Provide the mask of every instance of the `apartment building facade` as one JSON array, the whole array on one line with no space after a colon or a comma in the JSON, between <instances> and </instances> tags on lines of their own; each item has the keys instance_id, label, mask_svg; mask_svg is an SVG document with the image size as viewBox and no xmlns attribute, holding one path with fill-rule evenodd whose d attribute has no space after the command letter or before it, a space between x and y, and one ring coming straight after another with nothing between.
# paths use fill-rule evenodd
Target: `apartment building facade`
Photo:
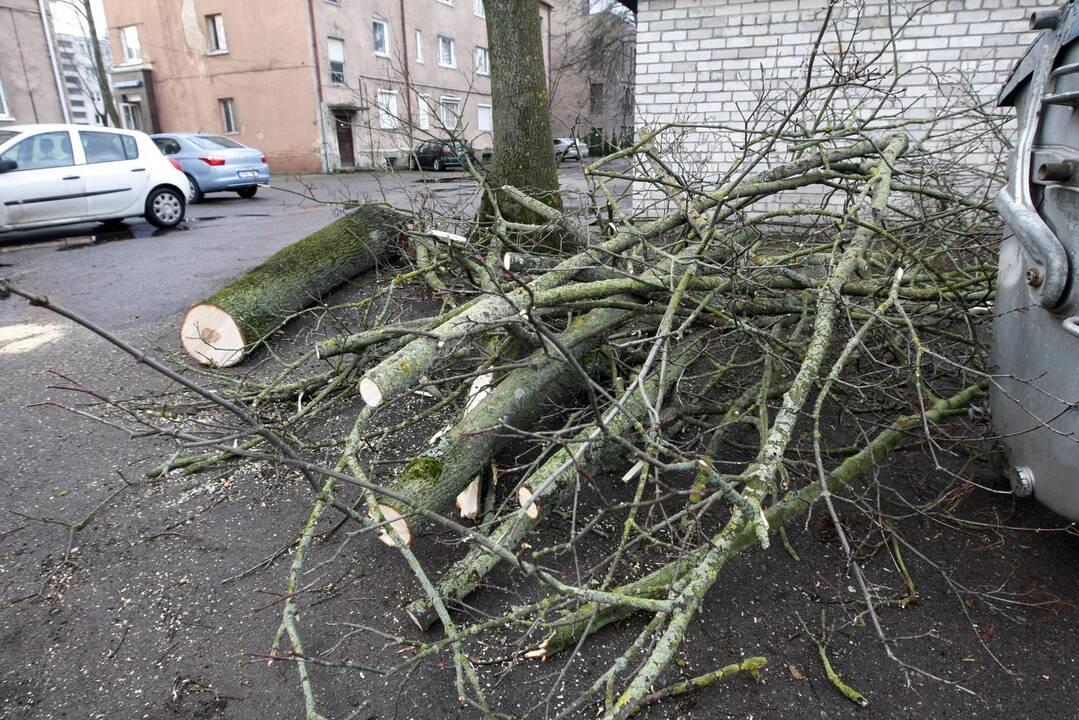
<instances>
[{"instance_id":1,"label":"apartment building facade","mask_svg":"<svg viewBox=\"0 0 1079 720\"><path fill-rule=\"evenodd\" d=\"M57 53L67 98L71 122L80 124L99 125L108 124L98 76L93 57L93 40L87 36L62 33L56 33L56 41ZM103 59L107 68L111 63L111 55L107 42L98 40L101 44Z\"/></svg>"},{"instance_id":2,"label":"apartment building facade","mask_svg":"<svg viewBox=\"0 0 1079 720\"><path fill-rule=\"evenodd\" d=\"M407 163L409 150L423 140L453 134L473 142L478 149L490 147L493 127L483 0L274 0L105 0L106 15L114 45L113 87L124 125L148 131L200 131L225 133L262 150L276 172L311 172ZM550 5L538 4L546 35L550 27Z\"/></svg>"},{"instance_id":3,"label":"apartment building facade","mask_svg":"<svg viewBox=\"0 0 1079 720\"><path fill-rule=\"evenodd\" d=\"M0 0L0 126L21 123L67 122L68 118L67 107L56 53L49 12L43 0Z\"/></svg>"}]
</instances>

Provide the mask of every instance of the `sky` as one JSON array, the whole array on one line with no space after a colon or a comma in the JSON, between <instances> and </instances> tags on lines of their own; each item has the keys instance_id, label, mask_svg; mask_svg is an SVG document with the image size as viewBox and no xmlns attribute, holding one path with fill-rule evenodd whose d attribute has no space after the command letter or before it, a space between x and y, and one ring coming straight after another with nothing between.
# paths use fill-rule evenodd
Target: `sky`
<instances>
[{"instance_id":1,"label":"sky","mask_svg":"<svg viewBox=\"0 0 1079 720\"><path fill-rule=\"evenodd\" d=\"M72 2L76 3L81 7L81 0L52 0L50 4L55 32L63 34L80 35L87 35L88 32L83 22L81 14L72 7ZM107 31L107 25L102 0L91 0L97 29L99 36L104 36Z\"/></svg>"}]
</instances>

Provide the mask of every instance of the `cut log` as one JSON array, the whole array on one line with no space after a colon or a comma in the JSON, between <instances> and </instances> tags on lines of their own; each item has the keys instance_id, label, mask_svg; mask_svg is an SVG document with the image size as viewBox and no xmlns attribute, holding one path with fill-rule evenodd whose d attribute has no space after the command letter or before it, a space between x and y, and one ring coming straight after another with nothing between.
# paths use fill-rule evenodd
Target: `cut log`
<instances>
[{"instance_id":1,"label":"cut log","mask_svg":"<svg viewBox=\"0 0 1079 720\"><path fill-rule=\"evenodd\" d=\"M384 498L381 503L394 509L408 525L408 537L413 538L421 531L423 520L419 515L408 515L411 509L417 507L437 511L452 504L459 494L480 473L506 440L504 426L530 428L547 405L571 396L580 389L579 379L564 357L545 347L530 356L528 365L511 372L439 440L435 447L405 465L390 485L392 490L411 499L410 504ZM577 320L559 336L559 343L579 358L602 342L610 331L628 319L632 313L623 310L597 309ZM476 392L483 392L491 388L481 386Z\"/></svg>"},{"instance_id":2,"label":"cut log","mask_svg":"<svg viewBox=\"0 0 1079 720\"><path fill-rule=\"evenodd\" d=\"M399 247L404 217L388 207L371 205L358 209L274 254L259 266L235 279L215 294L190 309L182 322L180 338L185 351L199 363L217 367L228 367L238 364L250 348L282 324L287 317L320 301L324 296L349 279L372 268L393 249Z\"/></svg>"}]
</instances>

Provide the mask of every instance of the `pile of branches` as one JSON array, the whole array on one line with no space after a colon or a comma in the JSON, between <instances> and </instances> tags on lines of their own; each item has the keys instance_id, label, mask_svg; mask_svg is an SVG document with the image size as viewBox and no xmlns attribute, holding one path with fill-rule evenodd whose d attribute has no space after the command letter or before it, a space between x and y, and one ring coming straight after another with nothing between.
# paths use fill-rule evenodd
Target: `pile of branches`
<instances>
[{"instance_id":1,"label":"pile of branches","mask_svg":"<svg viewBox=\"0 0 1079 720\"><path fill-rule=\"evenodd\" d=\"M262 380L213 370L214 389L141 355L200 398L194 409L223 408L231 417L185 430L138 412L131 415L186 443L156 474L197 472L229 462L265 462L310 484L313 507L295 545L280 627L270 657L296 663L309 717L320 718L316 667L395 674L443 652L454 662L459 700L495 717L469 644L501 630L526 664L569 650L587 652L589 636L636 613L643 619L637 636L560 711L623 719L653 701L744 672L758 674L767 660L752 657L670 686L667 672L707 593L722 579L724 565L749 548L770 546L786 525L815 508L833 519L870 617L882 601L866 584L835 511L835 499L866 481L893 451L916 443L937 454L937 435L986 389L985 328L995 282L995 242L1000 231L987 194L967 195L956 188L985 186L997 169L965 166L962 142L943 152L938 117L917 128L879 107L862 123L833 124L808 101L821 87L808 87L780 110L761 104L759 121L739 129L743 152L719 179L691 182L656 150L675 125L653 129L635 145L585 167L593 195L579 211L553 209L510 187L496 189L544 222L514 223L477 176L494 209L483 221L449 233L435 218L406 218L413 264L348 308L319 306L336 330ZM352 536L393 546L416 579L417 597L403 609L421 632L441 625L442 638L425 642L386 634L414 651L395 666L319 657L304 650L301 585L316 534L338 522L361 531ZM524 601L477 621L460 612L498 565L512 570ZM447 533L468 545L456 563L421 564L413 548ZM394 297L419 290L443 306L428 316L396 316ZM601 561L566 572L566 560L586 541L601 548ZM555 541L536 545L537 528L569 513L571 529ZM630 559L645 546L668 559L651 573L635 574ZM963 127L997 131L980 109L965 127L958 113L948 120L950 138ZM633 182L636 210L619 206L612 182ZM326 440L329 416L354 418ZM614 518L618 532L597 535L600 521ZM833 683L855 701L862 699L829 670Z\"/></svg>"}]
</instances>

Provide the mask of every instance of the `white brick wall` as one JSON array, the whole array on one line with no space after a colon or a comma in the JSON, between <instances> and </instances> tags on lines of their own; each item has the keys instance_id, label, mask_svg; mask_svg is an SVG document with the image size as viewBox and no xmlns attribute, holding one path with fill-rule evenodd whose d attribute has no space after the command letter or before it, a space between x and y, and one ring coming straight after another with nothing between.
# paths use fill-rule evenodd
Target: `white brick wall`
<instances>
[{"instance_id":1,"label":"white brick wall","mask_svg":"<svg viewBox=\"0 0 1079 720\"><path fill-rule=\"evenodd\" d=\"M824 17L827 0L638 0L637 101L638 127L643 130L674 121L742 127L763 96L782 101L803 84L806 58ZM919 12L912 11L918 4L893 0L892 27L896 29L910 16L896 43L902 76L889 109L903 108L904 116L930 117L933 108L944 108L966 82L982 98L990 101L1034 36L1028 29L1028 13L1038 7L1058 7L1060 0L1014 0L938 0ZM680 129L665 132L657 141L684 175L706 181L725 171L736 156L739 133L718 129ZM841 0L833 12L832 31L825 36L822 52L837 51L837 32L845 46L867 56L878 51L890 36L887 0ZM1000 148L987 144L983 150L987 160L999 154ZM821 77L823 63L818 62L816 74Z\"/></svg>"}]
</instances>

